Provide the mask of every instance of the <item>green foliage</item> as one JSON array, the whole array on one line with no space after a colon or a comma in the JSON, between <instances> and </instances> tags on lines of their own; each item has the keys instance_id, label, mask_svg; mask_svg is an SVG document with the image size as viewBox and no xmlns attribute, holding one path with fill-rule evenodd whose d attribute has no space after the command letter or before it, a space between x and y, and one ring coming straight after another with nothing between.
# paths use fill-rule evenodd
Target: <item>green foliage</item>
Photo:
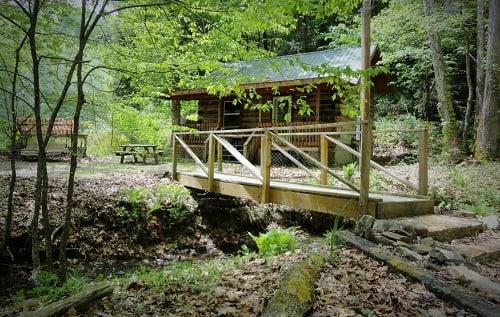
<instances>
[{"instance_id":1,"label":"green foliage","mask_svg":"<svg viewBox=\"0 0 500 317\"><path fill-rule=\"evenodd\" d=\"M340 242L338 235L340 217L336 217L333 226L325 235L325 239L329 247L329 252L328 261L331 263L335 263L337 259L337 254L338 246Z\"/></svg>"},{"instance_id":2,"label":"green foliage","mask_svg":"<svg viewBox=\"0 0 500 317\"><path fill-rule=\"evenodd\" d=\"M194 214L192 209L188 205L190 197L189 191L180 184L165 183L150 187L134 187L123 191L125 199L119 203L115 210L119 220L125 225L130 225L130 230L138 235L148 234L147 222L154 216L159 218L163 225L171 234L192 228L194 224Z\"/></svg>"},{"instance_id":3,"label":"green foliage","mask_svg":"<svg viewBox=\"0 0 500 317\"><path fill-rule=\"evenodd\" d=\"M488 203L488 202L483 200L479 200L473 204L462 203L458 203L457 205L458 209L462 209L468 211L470 211L480 216L486 216L491 215L495 213L495 208Z\"/></svg>"},{"instance_id":4,"label":"green foliage","mask_svg":"<svg viewBox=\"0 0 500 317\"><path fill-rule=\"evenodd\" d=\"M353 162L343 166L342 169L344 178L345 178L350 181L352 181L354 176L354 175L358 169L357 162Z\"/></svg>"},{"instance_id":5,"label":"green foliage","mask_svg":"<svg viewBox=\"0 0 500 317\"><path fill-rule=\"evenodd\" d=\"M375 316L375 313L369 308L362 308L361 311L362 316L367 317L371 317Z\"/></svg>"},{"instance_id":6,"label":"green foliage","mask_svg":"<svg viewBox=\"0 0 500 317\"><path fill-rule=\"evenodd\" d=\"M272 229L266 233L262 233L258 236L254 236L250 234L253 239L257 245L260 255L267 256L274 255L278 255L291 250L295 249L297 246L297 241L293 229Z\"/></svg>"},{"instance_id":7,"label":"green foliage","mask_svg":"<svg viewBox=\"0 0 500 317\"><path fill-rule=\"evenodd\" d=\"M76 294L80 291L89 283L88 279L78 274L70 273L65 281L62 285L58 285L58 277L56 274L49 272L42 272L37 275L37 280L38 286L35 286L28 294L34 295L38 297L42 296L44 301L55 301L70 295Z\"/></svg>"}]
</instances>

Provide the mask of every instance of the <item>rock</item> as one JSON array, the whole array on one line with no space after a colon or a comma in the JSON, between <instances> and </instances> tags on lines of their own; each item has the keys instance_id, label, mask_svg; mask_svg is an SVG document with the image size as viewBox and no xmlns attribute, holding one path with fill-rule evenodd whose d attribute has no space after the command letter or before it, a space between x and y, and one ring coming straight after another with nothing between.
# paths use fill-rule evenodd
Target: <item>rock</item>
<instances>
[{"instance_id":1,"label":"rock","mask_svg":"<svg viewBox=\"0 0 500 317\"><path fill-rule=\"evenodd\" d=\"M429 253L429 257L433 259L436 262L442 264L462 264L466 262L465 258L461 255L455 252L441 248L437 247L430 252Z\"/></svg>"},{"instance_id":2,"label":"rock","mask_svg":"<svg viewBox=\"0 0 500 317\"><path fill-rule=\"evenodd\" d=\"M497 239L490 239L483 242L474 244L455 244L450 247L455 251L461 254L465 257L473 261L481 263L486 263L500 259L500 245Z\"/></svg>"},{"instance_id":3,"label":"rock","mask_svg":"<svg viewBox=\"0 0 500 317\"><path fill-rule=\"evenodd\" d=\"M442 309L432 308L427 311L426 316L431 317L445 317L447 316L445 312L444 313Z\"/></svg>"},{"instance_id":4,"label":"rock","mask_svg":"<svg viewBox=\"0 0 500 317\"><path fill-rule=\"evenodd\" d=\"M461 209L453 211L451 215L455 217L473 218L477 217L475 216L477 215L473 212L465 210L459 210Z\"/></svg>"},{"instance_id":5,"label":"rock","mask_svg":"<svg viewBox=\"0 0 500 317\"><path fill-rule=\"evenodd\" d=\"M392 219L392 221L400 225L404 228L408 226L413 228L416 233L418 230L420 236L431 237L439 241L449 241L460 238L474 235L483 231L483 223L477 219L469 218L455 217L444 215L423 215L421 216Z\"/></svg>"},{"instance_id":6,"label":"rock","mask_svg":"<svg viewBox=\"0 0 500 317\"><path fill-rule=\"evenodd\" d=\"M412 244L411 247L411 249L419 254L424 255L430 253L432 249L433 248L429 246L424 244Z\"/></svg>"},{"instance_id":7,"label":"rock","mask_svg":"<svg viewBox=\"0 0 500 317\"><path fill-rule=\"evenodd\" d=\"M401 246L398 248L401 253L407 258L414 261L421 261L423 258L420 254L405 247Z\"/></svg>"},{"instance_id":8,"label":"rock","mask_svg":"<svg viewBox=\"0 0 500 317\"><path fill-rule=\"evenodd\" d=\"M368 215L363 215L356 224L354 231L355 234L366 239L371 240L373 239L373 233L372 228L376 219L372 216Z\"/></svg>"},{"instance_id":9,"label":"rock","mask_svg":"<svg viewBox=\"0 0 500 317\"><path fill-rule=\"evenodd\" d=\"M485 228L495 230L499 228L499 220L497 215L489 215L491 216L482 217L481 220Z\"/></svg>"},{"instance_id":10,"label":"rock","mask_svg":"<svg viewBox=\"0 0 500 317\"><path fill-rule=\"evenodd\" d=\"M385 237L395 241L402 241L407 243L411 243L411 237L405 236L394 232L387 231L382 233L382 235L385 236Z\"/></svg>"},{"instance_id":11,"label":"rock","mask_svg":"<svg viewBox=\"0 0 500 317\"><path fill-rule=\"evenodd\" d=\"M376 232L380 233L386 231L396 231L400 229L400 225L399 225L395 223L390 220L376 219L373 226L373 231Z\"/></svg>"},{"instance_id":12,"label":"rock","mask_svg":"<svg viewBox=\"0 0 500 317\"><path fill-rule=\"evenodd\" d=\"M471 270L464 266L449 266L446 268L448 273L452 278L456 279L461 282L469 285L474 289L478 290L484 293L488 298L493 299L498 302L500 302L500 285L481 275L476 272Z\"/></svg>"},{"instance_id":13,"label":"rock","mask_svg":"<svg viewBox=\"0 0 500 317\"><path fill-rule=\"evenodd\" d=\"M374 237L374 241L379 244L387 245L391 246L395 244L395 241L391 240L380 234L376 234Z\"/></svg>"},{"instance_id":14,"label":"rock","mask_svg":"<svg viewBox=\"0 0 500 317\"><path fill-rule=\"evenodd\" d=\"M406 248L410 248L410 244L407 243L403 241L398 240L395 244L396 244L396 246L404 247Z\"/></svg>"},{"instance_id":15,"label":"rock","mask_svg":"<svg viewBox=\"0 0 500 317\"><path fill-rule=\"evenodd\" d=\"M431 248L431 249L436 246L437 242L433 239L429 237L428 237L421 240L421 244L424 246ZM430 250L429 251L430 253Z\"/></svg>"}]
</instances>

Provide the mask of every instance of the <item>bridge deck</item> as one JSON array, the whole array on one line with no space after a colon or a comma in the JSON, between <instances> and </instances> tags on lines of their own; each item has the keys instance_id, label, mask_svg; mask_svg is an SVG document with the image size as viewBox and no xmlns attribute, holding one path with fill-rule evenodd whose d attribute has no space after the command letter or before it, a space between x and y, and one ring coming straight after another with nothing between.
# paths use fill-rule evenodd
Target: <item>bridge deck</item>
<instances>
[{"instance_id":1,"label":"bridge deck","mask_svg":"<svg viewBox=\"0 0 500 317\"><path fill-rule=\"evenodd\" d=\"M359 194L353 190L308 184L302 184L271 180L269 202L304 209L356 218L360 217ZM370 193L368 205L370 214L378 218L390 218L433 213L433 201L427 197L403 195L392 193ZM237 175L215 172L213 191L221 194L249 199L261 202L262 186L259 179ZM198 189L208 190L207 176L202 172L177 172L177 179L185 186Z\"/></svg>"}]
</instances>

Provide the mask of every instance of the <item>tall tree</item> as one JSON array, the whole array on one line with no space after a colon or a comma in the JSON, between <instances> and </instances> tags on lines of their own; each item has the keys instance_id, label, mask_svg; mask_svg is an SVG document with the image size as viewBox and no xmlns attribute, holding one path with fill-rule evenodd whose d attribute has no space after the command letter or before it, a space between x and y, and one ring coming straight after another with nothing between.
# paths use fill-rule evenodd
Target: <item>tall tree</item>
<instances>
[{"instance_id":1,"label":"tall tree","mask_svg":"<svg viewBox=\"0 0 500 317\"><path fill-rule=\"evenodd\" d=\"M14 209L14 195L17 177L16 172L16 160L18 144L17 137L18 139L18 126L17 105L18 101L17 90L18 90L17 86L19 74L19 68L21 51L26 41L26 36L24 36L21 42L15 51L15 55L14 66L12 74L10 97L10 109L6 112L10 113L10 135L9 133L10 141L10 159L11 175L9 185L8 201L7 206L7 211L5 219L5 226L4 230L3 243L0 249L0 253L3 253L8 247L10 238L11 226Z\"/></svg>"},{"instance_id":2,"label":"tall tree","mask_svg":"<svg viewBox=\"0 0 500 317\"><path fill-rule=\"evenodd\" d=\"M476 9L477 10L476 17L477 36L476 53L476 105L475 109L476 117L479 118L479 113L483 103L484 83L484 64L486 33L485 25L486 13L486 0L477 0L477 4Z\"/></svg>"},{"instance_id":3,"label":"tall tree","mask_svg":"<svg viewBox=\"0 0 500 317\"><path fill-rule=\"evenodd\" d=\"M435 78L435 86L439 102L438 106L438 110L443 127L443 134L447 144L449 145L449 151L452 158L457 158L461 150L459 145L458 132L455 113L452 96L450 83L447 77L447 67L444 60L444 57L440 39L438 33L431 22L432 21L427 21L427 34L434 72ZM424 13L429 19L433 19L433 10L435 9L434 0L423 0Z\"/></svg>"},{"instance_id":4,"label":"tall tree","mask_svg":"<svg viewBox=\"0 0 500 317\"><path fill-rule=\"evenodd\" d=\"M483 99L482 105L479 114L479 120L477 130L477 135L475 157L479 159L497 159L500 151L500 69L500 1L496 0L490 0L488 12L488 37L487 52L485 66L485 77Z\"/></svg>"}]
</instances>

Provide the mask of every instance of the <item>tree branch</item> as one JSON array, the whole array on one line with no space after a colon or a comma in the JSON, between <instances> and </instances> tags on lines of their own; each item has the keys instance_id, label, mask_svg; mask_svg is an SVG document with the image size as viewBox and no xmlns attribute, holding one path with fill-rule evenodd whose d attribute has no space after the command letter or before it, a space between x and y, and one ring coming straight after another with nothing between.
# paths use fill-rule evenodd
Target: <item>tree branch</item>
<instances>
[{"instance_id":1,"label":"tree branch","mask_svg":"<svg viewBox=\"0 0 500 317\"><path fill-rule=\"evenodd\" d=\"M136 4L125 6L111 10L104 13L106 16L126 9L139 8L152 7L156 7L174 3L181 4L182 4L182 2L177 0L172 0L168 1L165 1L156 3L152 3Z\"/></svg>"},{"instance_id":2,"label":"tree branch","mask_svg":"<svg viewBox=\"0 0 500 317\"><path fill-rule=\"evenodd\" d=\"M25 34L28 33L27 29L26 29L18 23L11 18L7 16L0 12L0 17L4 18L6 20L21 30L21 31L25 33Z\"/></svg>"}]
</instances>

